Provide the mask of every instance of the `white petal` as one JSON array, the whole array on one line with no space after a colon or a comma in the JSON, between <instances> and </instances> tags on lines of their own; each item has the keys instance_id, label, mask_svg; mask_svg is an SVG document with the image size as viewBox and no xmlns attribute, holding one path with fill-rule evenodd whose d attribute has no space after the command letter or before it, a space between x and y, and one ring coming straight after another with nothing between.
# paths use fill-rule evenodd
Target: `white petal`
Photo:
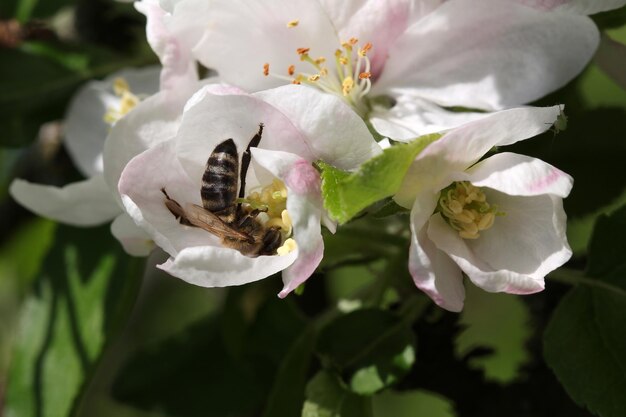
<instances>
[{"instance_id":1,"label":"white petal","mask_svg":"<svg viewBox=\"0 0 626 417\"><path fill-rule=\"evenodd\" d=\"M301 131L306 135L308 145L314 154L314 158L322 160L342 169L348 170L357 168L361 164L382 151L370 133L364 122L352 109L336 96L322 93L312 88L294 85L290 85L260 92L253 95L273 106L286 116Z\"/></svg>"},{"instance_id":2,"label":"white petal","mask_svg":"<svg viewBox=\"0 0 626 417\"><path fill-rule=\"evenodd\" d=\"M260 148L281 150L299 155L310 161L314 160L314 154L310 149L304 135L287 117L272 106L253 96L237 94L233 95L225 95L205 94L193 107L186 110L177 135L176 153L190 179L201 178L208 158L216 145L227 139L232 138L237 146L240 157L259 128L259 124L264 123L263 135L259 145Z\"/></svg>"},{"instance_id":3,"label":"white petal","mask_svg":"<svg viewBox=\"0 0 626 417\"><path fill-rule=\"evenodd\" d=\"M623 6L626 4L626 0L514 0L522 4L542 10L548 11L553 10L561 12L566 12L587 15L593 14L618 8Z\"/></svg>"},{"instance_id":4,"label":"white petal","mask_svg":"<svg viewBox=\"0 0 626 417\"><path fill-rule=\"evenodd\" d=\"M512 153L499 153L480 162L468 170L466 179L476 186L492 188L509 195L524 196L529 196L545 194L550 194L564 198L568 195L571 190L573 183L572 177L539 159Z\"/></svg>"},{"instance_id":5,"label":"white petal","mask_svg":"<svg viewBox=\"0 0 626 417\"><path fill-rule=\"evenodd\" d=\"M470 112L454 112L446 110L433 103L418 97L409 90L405 90L402 95L395 98L395 105L390 109L375 107L369 116L369 120L379 134L400 141L409 141L426 134L444 131L487 116L490 113Z\"/></svg>"},{"instance_id":6,"label":"white petal","mask_svg":"<svg viewBox=\"0 0 626 417\"><path fill-rule=\"evenodd\" d=\"M430 221L428 235L438 248L450 256L477 286L489 292L505 292L515 294L528 294L540 291L544 288L544 276L566 262L571 256L571 251L567 243L565 232L566 217L562 207L562 198L547 195L530 197L515 197L494 191L484 189L489 202L496 205L506 215L497 217L492 228L482 232L477 240L464 240L437 214Z\"/></svg>"},{"instance_id":7,"label":"white petal","mask_svg":"<svg viewBox=\"0 0 626 417\"><path fill-rule=\"evenodd\" d=\"M422 97L444 106L460 106L490 110L514 106L535 100L564 85L581 71L591 58L598 44L599 36L596 26L588 17L566 13L547 13L508 1L496 0L450 0L409 28L389 52L389 58L382 74L372 90L372 94L384 94L395 89L411 88Z\"/></svg>"},{"instance_id":8,"label":"white petal","mask_svg":"<svg viewBox=\"0 0 626 417\"><path fill-rule=\"evenodd\" d=\"M191 52L176 34L168 27L167 22L172 16L161 8L160 4L153 0L144 0L135 3L136 9L147 16L146 33L148 41L159 58L163 67L160 80L161 84L161 90L166 91L171 95L179 94L184 95L190 94L198 79L195 61L192 56Z\"/></svg>"},{"instance_id":9,"label":"white petal","mask_svg":"<svg viewBox=\"0 0 626 417\"><path fill-rule=\"evenodd\" d=\"M409 251L409 270L417 287L426 293L438 305L448 310L457 312L462 310L465 293L461 271L455 263L443 252L435 247L426 234L427 225L425 225L434 209L436 204L435 196L425 195L415 202L411 214L411 245Z\"/></svg>"},{"instance_id":10,"label":"white petal","mask_svg":"<svg viewBox=\"0 0 626 417\"><path fill-rule=\"evenodd\" d=\"M339 38L344 41L353 38L360 39L360 45L370 42L374 46L368 54L371 64L371 71L373 78L377 78L385 64L387 57L387 52L396 39L404 32L409 25L441 4L441 0L422 1L418 3L408 0L389 0L385 1L373 0L343 1L321 0L322 5L331 18L332 22L339 32Z\"/></svg>"},{"instance_id":11,"label":"white petal","mask_svg":"<svg viewBox=\"0 0 626 417\"><path fill-rule=\"evenodd\" d=\"M320 191L320 177L318 172L312 167L311 163L296 155L284 152L259 149L252 149L253 156L257 163L269 171L284 183L288 191L287 208L293 223L293 237L297 244L297 258L293 264L283 272L284 287L279 296L284 297L311 276L321 261L323 254L324 246L321 231L322 203Z\"/></svg>"},{"instance_id":12,"label":"white petal","mask_svg":"<svg viewBox=\"0 0 626 417\"><path fill-rule=\"evenodd\" d=\"M626 5L626 0L572 0L563 2L561 2L562 4L553 9L560 12L568 12L588 15L606 11L616 9Z\"/></svg>"},{"instance_id":13,"label":"white petal","mask_svg":"<svg viewBox=\"0 0 626 417\"><path fill-rule=\"evenodd\" d=\"M148 256L155 246L154 243L148 234L142 229L137 226L129 215L124 212L114 219L111 225L111 233L122 245L124 249L129 255L136 256Z\"/></svg>"},{"instance_id":14,"label":"white petal","mask_svg":"<svg viewBox=\"0 0 626 417\"><path fill-rule=\"evenodd\" d=\"M287 268L295 259L297 255L297 250L283 256L261 256L254 258L247 257L235 250L221 247L203 246L184 248L175 258L171 258L166 262L158 267L172 275L192 284L204 287L219 287L239 285L260 280Z\"/></svg>"},{"instance_id":15,"label":"white petal","mask_svg":"<svg viewBox=\"0 0 626 417\"><path fill-rule=\"evenodd\" d=\"M310 53L313 58L324 56L330 61L334 59L334 51L341 46L334 28L325 12L317 1L291 0L275 0L271 2L260 0L213 0L211 12L205 19L207 30L205 36L194 50L195 56L207 67L216 69L221 77L228 83L239 86L251 92L282 85L289 82L263 75L263 65L269 63L271 72L286 76L289 65L296 65L296 72L310 72L314 70L311 65L301 62L296 52L297 48L311 48ZM298 26L288 28L287 23L298 19Z\"/></svg>"},{"instance_id":16,"label":"white petal","mask_svg":"<svg viewBox=\"0 0 626 417\"><path fill-rule=\"evenodd\" d=\"M120 176L127 163L135 156L147 149L174 137L178 129L179 121L185 101L175 100L170 100L166 92L160 92L139 103L129 114L115 124L106 140L104 148L104 175L107 182L112 189L117 189Z\"/></svg>"},{"instance_id":17,"label":"white petal","mask_svg":"<svg viewBox=\"0 0 626 417\"><path fill-rule=\"evenodd\" d=\"M181 225L165 205L165 196L160 189L165 189L169 196L184 207L187 203L196 204L201 204L200 194L201 184L201 177L191 181L174 154L175 145L174 141L167 141L148 150L134 158L128 163L121 176L119 183L119 191L122 196L122 201L128 213L135 223L145 230L160 247L173 256L183 249L190 246L203 246L210 245L221 246L219 239L208 232L198 228Z\"/></svg>"},{"instance_id":18,"label":"white petal","mask_svg":"<svg viewBox=\"0 0 626 417\"><path fill-rule=\"evenodd\" d=\"M69 184L61 188L57 187L30 183L23 180L17 179L12 182L9 191L12 197L20 204L37 214L63 223L78 226L93 226L108 222L121 212L121 210L101 176L95 176L86 180Z\"/></svg>"},{"instance_id":19,"label":"white petal","mask_svg":"<svg viewBox=\"0 0 626 417\"><path fill-rule=\"evenodd\" d=\"M111 126L103 120L109 107L117 108L121 99L113 94L112 85L115 79L121 77L127 81L132 92L140 97L150 95L158 91L160 67L152 66L141 69L126 69L112 74L102 81L91 81L79 89L77 93L72 99L65 117L65 135L64 142L69 153L79 170L87 177L102 173L102 155L105 141Z\"/></svg>"},{"instance_id":20,"label":"white petal","mask_svg":"<svg viewBox=\"0 0 626 417\"><path fill-rule=\"evenodd\" d=\"M418 156L408 172L399 191L395 197L396 201L405 207L412 202L416 195L426 188L441 190L452 181L450 174L463 172L495 146L505 146L532 137L549 129L561 112L559 105L545 108L518 108L493 113L488 116L461 126L448 132L440 139L426 147Z\"/></svg>"}]
</instances>

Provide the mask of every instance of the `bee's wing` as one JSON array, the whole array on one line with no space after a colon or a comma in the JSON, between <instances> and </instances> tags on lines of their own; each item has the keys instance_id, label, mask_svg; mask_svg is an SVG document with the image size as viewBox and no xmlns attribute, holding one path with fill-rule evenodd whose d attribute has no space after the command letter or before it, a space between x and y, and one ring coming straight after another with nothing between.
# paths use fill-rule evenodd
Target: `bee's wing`
<instances>
[{"instance_id":1,"label":"bee's wing","mask_svg":"<svg viewBox=\"0 0 626 417\"><path fill-rule=\"evenodd\" d=\"M253 239L247 234L236 230L225 223L217 216L204 208L194 204L187 204L185 208L186 219L194 226L201 228L221 238L229 238L244 241L250 241Z\"/></svg>"}]
</instances>

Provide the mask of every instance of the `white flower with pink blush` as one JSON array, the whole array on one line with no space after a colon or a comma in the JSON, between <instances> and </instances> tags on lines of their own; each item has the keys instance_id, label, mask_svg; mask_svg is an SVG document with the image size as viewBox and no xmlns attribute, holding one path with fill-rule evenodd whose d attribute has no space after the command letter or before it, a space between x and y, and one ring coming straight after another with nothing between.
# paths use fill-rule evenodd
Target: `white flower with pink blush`
<instances>
[{"instance_id":1,"label":"white flower with pink blush","mask_svg":"<svg viewBox=\"0 0 626 417\"><path fill-rule=\"evenodd\" d=\"M544 276L564 263L572 256L566 237L566 217L561 200L569 194L573 180L569 175L538 159L512 153L499 153L481 160L493 148L512 144L546 131L559 116L561 109L556 106L547 108L519 108L502 111L452 130L430 145L416 158L395 198L400 205L412 209L410 218L412 237L409 258L409 270L417 286L425 292L440 306L451 311L461 311L464 298L463 273L478 287L490 292L505 292L513 294L529 294L544 290Z\"/></svg>"},{"instance_id":2,"label":"white flower with pink blush","mask_svg":"<svg viewBox=\"0 0 626 417\"><path fill-rule=\"evenodd\" d=\"M359 0L341 1L319 0L212 0L206 8L193 16L176 12L178 7L201 4L204 0L183 0L173 9L172 22L187 22L196 29L201 21L205 32L199 41L186 35L186 42L196 42L191 54L204 65L217 70L224 81L250 91L257 91L293 82L307 85L342 98L382 134L398 140L409 139L421 134L445 129L482 117L483 113L462 113L447 111L447 107L459 106L470 109L497 110L530 102L564 85L582 70L598 46L599 35L596 26L588 17L569 13L548 13L510 1L494 0Z\"/></svg>"},{"instance_id":3,"label":"white flower with pink blush","mask_svg":"<svg viewBox=\"0 0 626 417\"><path fill-rule=\"evenodd\" d=\"M59 222L77 226L95 226L113 220L111 232L119 238L119 232L134 236L134 245L124 245L125 249L133 255L145 255L153 248L149 238L131 222L114 196L114 192L107 185L104 178L103 150L108 133L115 124L138 105L140 101L159 90L159 66L136 70L128 69L113 74L102 81L90 81L76 93L69 106L64 123L64 144L75 165L86 179L60 187L31 183L21 179L14 180L10 187L10 194L17 202L37 214Z\"/></svg>"},{"instance_id":4,"label":"white flower with pink blush","mask_svg":"<svg viewBox=\"0 0 626 417\"><path fill-rule=\"evenodd\" d=\"M160 268L188 282L205 287L238 285L258 280L281 271L285 288L278 294L283 298L312 274L323 257L322 222L334 231L334 224L327 219L322 206L319 174L312 164L319 159L343 169L352 170L381 151L361 118L338 98L309 89L303 91L297 86L286 86L249 95L226 86L207 86L196 93L188 102L179 125L171 138L133 158L124 168L119 181L119 191L128 213L171 257ZM244 187L237 174L243 170ZM140 124L132 128L141 131Z\"/></svg>"}]
</instances>

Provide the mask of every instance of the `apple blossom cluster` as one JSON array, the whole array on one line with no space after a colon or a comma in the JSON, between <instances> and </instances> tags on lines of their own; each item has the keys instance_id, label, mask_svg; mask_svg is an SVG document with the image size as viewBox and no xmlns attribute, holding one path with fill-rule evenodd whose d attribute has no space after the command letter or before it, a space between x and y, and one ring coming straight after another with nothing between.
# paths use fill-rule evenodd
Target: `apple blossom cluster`
<instances>
[{"instance_id":1,"label":"apple blossom cluster","mask_svg":"<svg viewBox=\"0 0 626 417\"><path fill-rule=\"evenodd\" d=\"M543 290L545 275L565 263L571 255L565 234L566 218L561 201L571 192L572 177L538 159L494 149L533 137L551 128L563 112L562 107L520 107L561 87L583 70L599 43L599 33L589 14L620 7L626 0L341 0L140 0L134 6L147 17L146 38L161 62L161 67L125 71L83 86L70 105L65 124L65 146L86 180L58 188L16 180L11 187L13 198L36 213L72 225L88 226L111 222L112 233L131 255L145 256L156 246L170 255L160 269L193 284L206 287L241 285L282 271L284 287L279 296L284 297L312 276L324 254L322 225L334 234L338 224L325 210L318 160L349 173L386 151L382 143L409 142L434 131L442 135L418 154L392 197L397 204L410 210L411 240L407 265L416 285L446 310L461 311L464 298L463 276L485 291L527 294ZM198 66L212 69L217 76L199 78ZM215 195L227 202L217 210L210 208Z\"/></svg>"}]
</instances>

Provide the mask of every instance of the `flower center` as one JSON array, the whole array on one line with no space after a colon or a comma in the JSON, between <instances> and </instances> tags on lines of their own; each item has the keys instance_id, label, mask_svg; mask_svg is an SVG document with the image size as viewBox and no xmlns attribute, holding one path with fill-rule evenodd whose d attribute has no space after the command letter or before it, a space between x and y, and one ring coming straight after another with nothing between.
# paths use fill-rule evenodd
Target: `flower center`
<instances>
[{"instance_id":1,"label":"flower center","mask_svg":"<svg viewBox=\"0 0 626 417\"><path fill-rule=\"evenodd\" d=\"M292 226L292 221L286 208L287 198L287 190L283 182L275 178L271 184L263 187L259 187L256 191L252 191L247 198L237 200L253 209L258 209L264 212L257 217L267 227L276 227L280 228L283 239L283 245L276 250L278 255L285 255L294 250L297 246L295 240L291 239L293 231Z\"/></svg>"},{"instance_id":2,"label":"flower center","mask_svg":"<svg viewBox=\"0 0 626 417\"><path fill-rule=\"evenodd\" d=\"M486 230L492 227L496 216L504 215L504 213L498 211L497 206L489 204L483 191L479 188L466 181L454 183L441 191L437 209L449 225L458 232L459 236L465 239L477 239L482 231Z\"/></svg>"},{"instance_id":3,"label":"flower center","mask_svg":"<svg viewBox=\"0 0 626 417\"><path fill-rule=\"evenodd\" d=\"M112 125L114 124L134 108L140 101L139 97L132 93L127 82L124 78L118 77L113 81L113 92L120 100L117 107L109 107L104 116L104 121Z\"/></svg>"},{"instance_id":4,"label":"flower center","mask_svg":"<svg viewBox=\"0 0 626 417\"><path fill-rule=\"evenodd\" d=\"M296 52L300 61L306 63L307 70L297 72L295 64L290 65L286 70L287 75L271 72L269 63L264 64L263 71L264 75L286 80L295 84L306 84L316 87L325 92L337 95L349 104L362 116L368 112L368 107L363 97L370 91L371 83L370 61L366 54L372 49L372 44L368 42L361 47L358 46L358 39L352 38L341 44L341 48L335 51L334 60L329 60L325 57L312 58L309 53L311 48L298 48ZM292 21L287 23L287 27L294 27L298 25L297 21ZM328 66L328 63L334 61L334 65Z\"/></svg>"}]
</instances>

